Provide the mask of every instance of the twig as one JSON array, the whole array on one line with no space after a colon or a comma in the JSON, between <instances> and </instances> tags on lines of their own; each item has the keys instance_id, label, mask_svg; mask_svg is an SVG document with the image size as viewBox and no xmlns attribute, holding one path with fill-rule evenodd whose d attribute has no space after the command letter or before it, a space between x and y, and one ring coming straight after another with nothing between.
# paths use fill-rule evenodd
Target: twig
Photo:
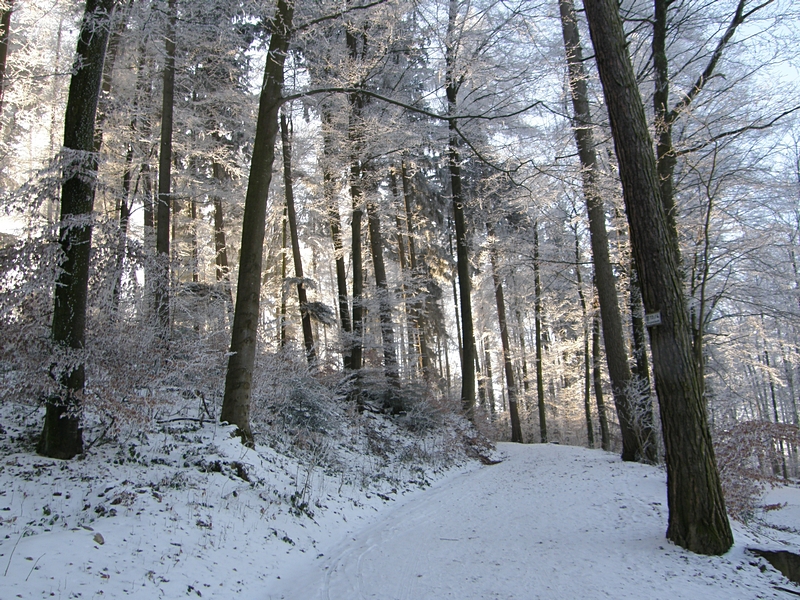
<instances>
[{"instance_id":1,"label":"twig","mask_svg":"<svg viewBox=\"0 0 800 600\"><path fill-rule=\"evenodd\" d=\"M29 578L39 561L46 553L43 553L35 562L30 571L25 581L27 582Z\"/></svg>"},{"instance_id":2,"label":"twig","mask_svg":"<svg viewBox=\"0 0 800 600\"><path fill-rule=\"evenodd\" d=\"M86 447L84 451L85 452L92 448L100 439L104 438L109 429L113 426L116 420L116 417L112 415L111 420L104 430L90 443Z\"/></svg>"},{"instance_id":3,"label":"twig","mask_svg":"<svg viewBox=\"0 0 800 600\"><path fill-rule=\"evenodd\" d=\"M183 418L177 418L162 420L157 420L156 423L159 424L165 424L174 422L187 421L200 423L201 425L206 421L202 418L192 418L187 417Z\"/></svg>"},{"instance_id":4,"label":"twig","mask_svg":"<svg viewBox=\"0 0 800 600\"><path fill-rule=\"evenodd\" d=\"M800 596L800 592L787 588L786 588L779 586L773 586L774 589L782 591L799 596Z\"/></svg>"},{"instance_id":5,"label":"twig","mask_svg":"<svg viewBox=\"0 0 800 600\"><path fill-rule=\"evenodd\" d=\"M23 536L25 530L23 530L13 548L12 548L4 574L4 578L7 574L14 553L19 542Z\"/></svg>"}]
</instances>

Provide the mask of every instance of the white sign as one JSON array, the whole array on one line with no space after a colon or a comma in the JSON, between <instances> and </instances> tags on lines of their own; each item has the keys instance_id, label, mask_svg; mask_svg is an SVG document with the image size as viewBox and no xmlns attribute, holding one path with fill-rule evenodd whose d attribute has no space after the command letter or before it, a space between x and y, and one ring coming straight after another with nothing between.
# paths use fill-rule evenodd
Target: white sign
<instances>
[{"instance_id":1,"label":"white sign","mask_svg":"<svg viewBox=\"0 0 800 600\"><path fill-rule=\"evenodd\" d=\"M660 310L657 312L644 315L644 320L646 327L651 327L659 325L662 323Z\"/></svg>"}]
</instances>

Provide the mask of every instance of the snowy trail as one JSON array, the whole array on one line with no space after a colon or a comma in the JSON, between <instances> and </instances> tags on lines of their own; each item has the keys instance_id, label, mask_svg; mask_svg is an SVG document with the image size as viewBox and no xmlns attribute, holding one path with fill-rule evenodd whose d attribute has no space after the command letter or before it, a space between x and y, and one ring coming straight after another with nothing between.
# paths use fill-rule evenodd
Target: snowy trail
<instances>
[{"instance_id":1,"label":"snowy trail","mask_svg":"<svg viewBox=\"0 0 800 600\"><path fill-rule=\"evenodd\" d=\"M341 541L328 555L285 575L277 588L266 595L269 600L435 600L453 598L464 600L608 598L623 599L719 599L788 598L788 594L773 589L774 575L760 573L738 545L724 557L692 556L666 541L666 497L663 471L647 466L621 462L616 456L603 452L555 446L501 444L504 462L446 480L434 489L405 504L388 510L378 521Z\"/></svg>"}]
</instances>

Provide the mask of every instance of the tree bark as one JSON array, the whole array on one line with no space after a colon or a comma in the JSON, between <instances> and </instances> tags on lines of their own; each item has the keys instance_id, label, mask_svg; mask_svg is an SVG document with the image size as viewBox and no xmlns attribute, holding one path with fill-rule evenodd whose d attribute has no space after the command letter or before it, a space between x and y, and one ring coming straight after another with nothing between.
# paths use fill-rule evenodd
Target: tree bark
<instances>
[{"instance_id":1,"label":"tree bark","mask_svg":"<svg viewBox=\"0 0 800 600\"><path fill-rule=\"evenodd\" d=\"M52 337L57 352L61 355L56 361L59 392L47 399L44 424L37 448L38 453L52 458L69 459L82 452L82 395L85 379L85 370L82 353L84 347L94 191L97 174L97 160L94 151L95 123L108 35L114 4L114 0L87 0L80 30L65 114L64 143L66 158L61 195L61 221L59 242L64 258L55 285Z\"/></svg>"},{"instance_id":2,"label":"tree bark","mask_svg":"<svg viewBox=\"0 0 800 600\"><path fill-rule=\"evenodd\" d=\"M504 367L512 433L511 441L523 443L518 406L518 397L511 354L511 350L508 331L505 302L502 283L498 273L496 252L493 246L490 251L490 256L500 332L504 363ZM495 232L490 225L489 236L496 239Z\"/></svg>"},{"instance_id":3,"label":"tree bark","mask_svg":"<svg viewBox=\"0 0 800 600\"><path fill-rule=\"evenodd\" d=\"M615 277L609 254L605 211L598 187L599 170L596 155L586 78L577 20L572 0L559 0L562 30L569 71L569 79L574 113L573 129L582 169L583 191L587 208L596 287L598 292L607 364L623 440L622 459L628 461L639 460L650 463L657 462L657 445L653 426L652 407L648 399L638 405L623 330Z\"/></svg>"},{"instance_id":4,"label":"tree bark","mask_svg":"<svg viewBox=\"0 0 800 600\"><path fill-rule=\"evenodd\" d=\"M427 336L425 300L420 298L425 276L422 266L418 264L414 232L414 220L412 184L408 172L406 162L401 162L401 168L402 184L408 242L409 246L409 259L412 275L414 301L412 305L412 314L419 346L419 352L423 376L428 381L431 374L431 358L428 348Z\"/></svg>"},{"instance_id":5,"label":"tree bark","mask_svg":"<svg viewBox=\"0 0 800 600\"><path fill-rule=\"evenodd\" d=\"M461 364L462 372L461 407L466 416L472 421L475 403L475 366L476 354L471 302L471 283L469 269L469 247L466 226L461 174L461 161L458 145L457 121L452 118L449 122L448 157L448 164L456 237L456 253L461 314L461 330L463 339ZM450 0L445 56L446 68L446 96L449 116L454 117L457 112L457 100L459 85L455 71L456 56L458 51L456 37L458 5L456 0Z\"/></svg>"},{"instance_id":6,"label":"tree bark","mask_svg":"<svg viewBox=\"0 0 800 600\"><path fill-rule=\"evenodd\" d=\"M584 291L581 270L581 254L577 226L574 227L575 241L575 264L578 295L582 313L583 323L584 345L583 349L584 361L584 409L587 427L587 440L590 448L594 448L594 430L591 412L591 376L590 331L588 309Z\"/></svg>"},{"instance_id":7,"label":"tree bark","mask_svg":"<svg viewBox=\"0 0 800 600\"><path fill-rule=\"evenodd\" d=\"M278 115L282 100L281 94L284 80L284 65L291 32L294 5L283 0L277 0L260 98L255 137L243 219L238 284L230 351L220 420L235 425L245 444L253 445L253 438L250 426L250 408L252 379L255 360L259 314L263 247L265 231L267 201L275 155L275 143L278 133Z\"/></svg>"},{"instance_id":8,"label":"tree bark","mask_svg":"<svg viewBox=\"0 0 800 600\"><path fill-rule=\"evenodd\" d=\"M367 203L368 227L370 238L370 246L379 304L379 317L383 349L384 367L384 372L391 386L390 403L389 407L394 414L399 413L402 408L397 395L399 387L399 375L394 337L394 328L392 320L392 309L383 254L383 244L377 203L374 200L377 190L374 191Z\"/></svg>"},{"instance_id":9,"label":"tree bark","mask_svg":"<svg viewBox=\"0 0 800 600\"><path fill-rule=\"evenodd\" d=\"M694 359L680 273L680 258L672 239L660 192L659 179L646 117L628 52L619 8L615 0L587 0L585 6L612 130L634 253L639 271L645 308L648 313L660 312L661 324L650 328L650 335L657 392L659 396L666 454L669 515L668 538L688 550L705 554L722 554L732 546L733 539L726 513L696 363Z\"/></svg>"},{"instance_id":10,"label":"tree bark","mask_svg":"<svg viewBox=\"0 0 800 600\"><path fill-rule=\"evenodd\" d=\"M335 151L331 137L331 127L332 117L327 110L323 109L322 113L323 129L323 193L328 209L328 216L335 256L338 306L341 325L347 341L343 346L343 366L346 371L352 368L351 351L349 339L352 329L348 299L346 269L342 236L342 226L338 203L335 195L333 175L331 169L331 163Z\"/></svg>"},{"instance_id":11,"label":"tree bark","mask_svg":"<svg viewBox=\"0 0 800 600\"><path fill-rule=\"evenodd\" d=\"M353 265L352 337L350 347L350 359L351 367L355 372L363 367L363 295L364 279L362 245L363 191L361 153L363 149L363 129L362 114L365 102L364 96L356 91L348 95L350 110L348 133L348 141L350 145L350 189L352 204L351 231L351 250ZM350 57L355 63L359 58L358 40L349 28L346 32L346 41Z\"/></svg>"},{"instance_id":12,"label":"tree bark","mask_svg":"<svg viewBox=\"0 0 800 600\"><path fill-rule=\"evenodd\" d=\"M304 281L304 277L297 225L297 220L293 192L293 182L291 164L291 147L289 129L285 113L280 114L280 123L283 157L284 188L286 203L286 212L292 247L295 276L297 280L297 289L306 357L309 365L313 365L316 360L316 354L310 314L307 308L308 301Z\"/></svg>"},{"instance_id":13,"label":"tree bark","mask_svg":"<svg viewBox=\"0 0 800 600\"><path fill-rule=\"evenodd\" d=\"M600 426L601 438L601 448L606 451L610 451L611 447L610 435L607 415L606 412L602 384L601 361L601 351L600 336L601 328L600 319L597 306L595 305L592 329L592 372L593 384Z\"/></svg>"},{"instance_id":14,"label":"tree bark","mask_svg":"<svg viewBox=\"0 0 800 600\"><path fill-rule=\"evenodd\" d=\"M546 407L545 402L542 359L543 361L542 322L542 311L539 254L538 221L534 221L534 290L535 297L534 304L535 334L535 355L537 386L537 400L540 435L540 443L547 443Z\"/></svg>"},{"instance_id":15,"label":"tree bark","mask_svg":"<svg viewBox=\"0 0 800 600\"><path fill-rule=\"evenodd\" d=\"M0 14L0 26L3 30L0 34L0 117L2 117L4 105L4 99L6 84L6 73L9 44L11 21L15 0L8 0L5 9Z\"/></svg>"},{"instance_id":16,"label":"tree bark","mask_svg":"<svg viewBox=\"0 0 800 600\"><path fill-rule=\"evenodd\" d=\"M169 337L170 321L169 309L170 237L171 181L174 94L176 39L177 0L168 0L168 22L165 41L165 60L163 72L162 107L160 138L158 186L158 199L156 213L156 246L157 272L154 292L156 312L160 336L165 340Z\"/></svg>"}]
</instances>

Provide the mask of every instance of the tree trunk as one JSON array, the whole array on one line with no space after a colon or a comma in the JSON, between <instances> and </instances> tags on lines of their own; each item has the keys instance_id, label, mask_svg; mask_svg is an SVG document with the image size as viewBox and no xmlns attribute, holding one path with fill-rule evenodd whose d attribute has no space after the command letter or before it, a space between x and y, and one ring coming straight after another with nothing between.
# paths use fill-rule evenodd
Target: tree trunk
<instances>
[{"instance_id":1,"label":"tree trunk","mask_svg":"<svg viewBox=\"0 0 800 600\"><path fill-rule=\"evenodd\" d=\"M392 389L389 408L396 414L400 412L401 408L396 393L399 387L399 376L392 318L392 309L383 254L383 245L377 204L374 199L378 191L374 189L371 198L367 202L368 226L370 237L370 246L379 304L379 317L383 349L384 371Z\"/></svg>"},{"instance_id":2,"label":"tree trunk","mask_svg":"<svg viewBox=\"0 0 800 600\"><path fill-rule=\"evenodd\" d=\"M351 346L351 368L357 372L363 365L363 294L364 280L362 246L363 191L361 154L363 147L363 129L362 114L365 102L363 95L357 92L348 94L350 109L348 132L348 141L350 145L350 189L352 204L351 233L351 249L353 264L353 291L352 322L353 332ZM346 32L346 41L351 59L356 62L359 58L358 40L349 27Z\"/></svg>"},{"instance_id":3,"label":"tree trunk","mask_svg":"<svg viewBox=\"0 0 800 600\"><path fill-rule=\"evenodd\" d=\"M722 554L732 546L733 539L726 513L698 373L694 359L680 273L680 258L671 237L669 225L660 196L659 177L644 109L628 52L619 8L615 0L589 0L585 5L614 140L633 249L639 271L645 309L649 313L660 313L661 324L650 328L650 334L657 392L659 397L666 452L669 515L668 538L688 550L705 554Z\"/></svg>"},{"instance_id":4,"label":"tree trunk","mask_svg":"<svg viewBox=\"0 0 800 600\"><path fill-rule=\"evenodd\" d=\"M322 110L323 131L323 193L328 209L328 216L335 256L338 306L342 330L346 341L343 345L343 365L345 370L352 369L352 360L350 336L352 329L348 299L346 269L342 236L342 229L339 208L334 189L335 183L330 164L336 151L331 138L331 126L332 118L327 109Z\"/></svg>"},{"instance_id":5,"label":"tree trunk","mask_svg":"<svg viewBox=\"0 0 800 600\"><path fill-rule=\"evenodd\" d=\"M170 321L169 309L170 237L171 181L173 120L176 38L177 0L168 0L168 23L165 42L165 60L163 72L162 107L159 160L158 187L158 198L156 214L156 236L157 272L154 292L157 318L160 336L165 340L169 337Z\"/></svg>"},{"instance_id":6,"label":"tree trunk","mask_svg":"<svg viewBox=\"0 0 800 600\"><path fill-rule=\"evenodd\" d=\"M597 307L595 307L592 330L592 359L593 383L601 433L601 448L606 451L610 451L611 447L610 435L607 415L605 407L603 390L602 386L600 333L601 329L600 319L598 313Z\"/></svg>"},{"instance_id":7,"label":"tree trunk","mask_svg":"<svg viewBox=\"0 0 800 600\"><path fill-rule=\"evenodd\" d=\"M4 105L4 97L6 85L6 72L10 33L11 18L14 7L14 0L8 0L5 9L0 14L0 27L2 27L2 33L0 33L0 117L2 117ZM2 123L0 124L1 129Z\"/></svg>"},{"instance_id":8,"label":"tree trunk","mask_svg":"<svg viewBox=\"0 0 800 600\"><path fill-rule=\"evenodd\" d=\"M407 235L409 247L409 260L412 274L414 301L412 305L412 314L419 346L419 352L423 376L428 381L431 374L431 357L428 349L427 336L425 300L420 298L425 276L422 266L418 263L413 231L414 227L413 195L411 182L406 163L402 162L401 169L403 193L406 221Z\"/></svg>"},{"instance_id":9,"label":"tree trunk","mask_svg":"<svg viewBox=\"0 0 800 600\"><path fill-rule=\"evenodd\" d=\"M286 212L292 247L295 276L297 280L297 289L302 322L303 337L307 361L311 365L316 361L316 354L310 314L307 308L308 301L304 281L304 277L297 225L297 219L294 202L293 189L293 182L291 166L291 149L289 129L285 113L280 114L280 123L283 157L284 188L286 203Z\"/></svg>"},{"instance_id":10,"label":"tree trunk","mask_svg":"<svg viewBox=\"0 0 800 600\"><path fill-rule=\"evenodd\" d=\"M233 301L230 276L224 220L224 211L221 196L216 195L211 198L213 207L215 260L215 280L223 286L223 291L226 299L229 322L232 322L233 312ZM212 165L212 174L218 184L230 178L229 172L219 163L215 162Z\"/></svg>"},{"instance_id":11,"label":"tree trunk","mask_svg":"<svg viewBox=\"0 0 800 600\"><path fill-rule=\"evenodd\" d=\"M59 392L47 399L44 424L37 448L38 453L52 458L69 459L82 452L82 394L86 375L82 354L84 346L94 191L97 174L97 164L94 149L95 123L105 55L114 0L87 0L78 40L65 115L64 134L65 161L61 198L61 223L59 241L64 257L55 285L52 337L57 352L61 355L57 361Z\"/></svg>"},{"instance_id":12,"label":"tree trunk","mask_svg":"<svg viewBox=\"0 0 800 600\"><path fill-rule=\"evenodd\" d=\"M226 377L224 400L219 420L236 425L245 444L252 445L253 441L250 425L251 388L256 349L260 299L263 246L265 231L267 201L275 155L275 143L278 133L278 114L282 101L281 94L284 78L284 66L292 25L293 5L281 0L277 0L260 98L255 137L243 219L238 283L230 352Z\"/></svg>"},{"instance_id":13,"label":"tree trunk","mask_svg":"<svg viewBox=\"0 0 800 600\"><path fill-rule=\"evenodd\" d=\"M543 357L542 326L542 313L539 252L538 221L534 221L534 291L535 295L534 306L535 332L535 355L537 386L537 400L540 434L540 443L547 443L546 407L545 402L542 361Z\"/></svg>"},{"instance_id":14,"label":"tree trunk","mask_svg":"<svg viewBox=\"0 0 800 600\"><path fill-rule=\"evenodd\" d=\"M462 348L462 375L461 406L466 416L472 420L475 401L475 364L476 356L471 301L471 283L469 269L469 248L466 227L461 175L461 161L458 145L457 121L453 119L449 120L448 161L456 236L456 253L461 314ZM446 72L446 94L448 105L448 116L455 116L457 112L457 98L459 85L454 72L457 52L456 32L458 7L457 0L450 0L447 36L445 52Z\"/></svg>"},{"instance_id":15,"label":"tree trunk","mask_svg":"<svg viewBox=\"0 0 800 600\"><path fill-rule=\"evenodd\" d=\"M607 364L623 440L622 458L627 461L640 460L651 463L657 462L657 446L653 426L652 407L649 401L637 404L637 394L633 384L624 335L615 278L609 254L605 211L598 187L599 170L596 156L586 78L577 20L572 0L559 0L562 30L569 71L569 77L574 114L573 129L582 169L583 189L589 220L590 237L596 284L599 299Z\"/></svg>"},{"instance_id":16,"label":"tree trunk","mask_svg":"<svg viewBox=\"0 0 800 600\"><path fill-rule=\"evenodd\" d=\"M507 322L504 296L502 284L497 269L497 260L495 250L493 246L490 252L490 257L500 331L504 362L504 367L509 405L510 418L512 432L511 441L523 443L519 413L517 387L515 382ZM489 234L491 238L496 238L493 228L489 227Z\"/></svg>"},{"instance_id":17,"label":"tree trunk","mask_svg":"<svg viewBox=\"0 0 800 600\"><path fill-rule=\"evenodd\" d=\"M588 308L583 287L581 269L581 255L577 227L574 227L575 239L575 263L579 301L581 306L583 322L584 344L583 352L584 358L584 409L587 427L587 440L590 448L594 448L594 430L591 412L591 386L590 345L589 321Z\"/></svg>"}]
</instances>

